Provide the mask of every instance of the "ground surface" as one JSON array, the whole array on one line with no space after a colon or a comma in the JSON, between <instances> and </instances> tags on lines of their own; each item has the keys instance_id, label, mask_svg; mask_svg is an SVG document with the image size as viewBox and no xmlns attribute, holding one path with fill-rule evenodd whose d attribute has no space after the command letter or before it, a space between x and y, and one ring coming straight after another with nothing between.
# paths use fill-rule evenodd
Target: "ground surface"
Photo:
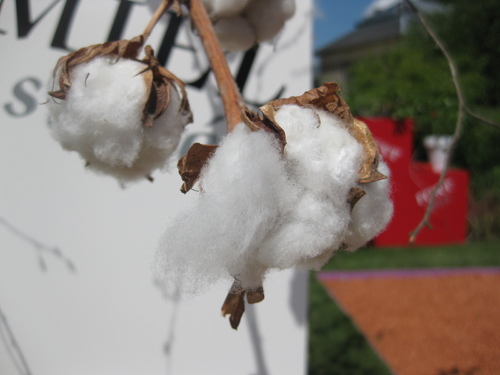
<instances>
[{"instance_id":1,"label":"ground surface","mask_svg":"<svg viewBox=\"0 0 500 375\"><path fill-rule=\"evenodd\" d=\"M397 375L491 375L500 374L500 268L496 267L480 268L402 270L366 271L326 271L318 274L319 279L342 309L351 317L378 354Z\"/></svg>"}]
</instances>

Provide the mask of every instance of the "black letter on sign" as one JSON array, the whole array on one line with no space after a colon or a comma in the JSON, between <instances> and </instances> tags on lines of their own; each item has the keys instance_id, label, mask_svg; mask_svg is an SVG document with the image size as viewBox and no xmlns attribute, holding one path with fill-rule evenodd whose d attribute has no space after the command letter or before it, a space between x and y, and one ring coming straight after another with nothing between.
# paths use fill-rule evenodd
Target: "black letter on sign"
<instances>
[{"instance_id":1,"label":"black letter on sign","mask_svg":"<svg viewBox=\"0 0 500 375\"><path fill-rule=\"evenodd\" d=\"M40 16L32 22L30 18L30 7L29 0L17 0L16 3L17 20L18 28L18 38L27 37L33 27L54 7L60 0L56 0L44 10ZM0 2L0 7L2 4Z\"/></svg>"},{"instance_id":2,"label":"black letter on sign","mask_svg":"<svg viewBox=\"0 0 500 375\"><path fill-rule=\"evenodd\" d=\"M114 41L122 39L123 30L124 30L130 11L132 7L135 3L131 2L128 0L120 0L120 4L116 13L114 21L107 39L107 41Z\"/></svg>"},{"instance_id":3,"label":"black letter on sign","mask_svg":"<svg viewBox=\"0 0 500 375\"><path fill-rule=\"evenodd\" d=\"M17 117L22 117L27 115L31 113L36 109L37 103L36 98L29 93L25 90L24 85L26 82L30 82L38 91L42 87L42 83L38 79L31 77L22 80L15 85L13 91L14 96L24 105L24 110L20 111L16 111L13 103L8 103L4 105L5 110L12 116Z\"/></svg>"},{"instance_id":4,"label":"black letter on sign","mask_svg":"<svg viewBox=\"0 0 500 375\"><path fill-rule=\"evenodd\" d=\"M157 56L158 60L161 65L166 66L168 62L172 48L175 44L176 37L181 25L183 21L182 17L170 12L167 12L170 18L169 23L160 47L158 51Z\"/></svg>"},{"instance_id":5,"label":"black letter on sign","mask_svg":"<svg viewBox=\"0 0 500 375\"><path fill-rule=\"evenodd\" d=\"M68 51L72 51L66 46L66 41L71 24L76 8L78 4L79 0L67 0L64 8L57 28L53 39L50 47L60 48Z\"/></svg>"}]
</instances>

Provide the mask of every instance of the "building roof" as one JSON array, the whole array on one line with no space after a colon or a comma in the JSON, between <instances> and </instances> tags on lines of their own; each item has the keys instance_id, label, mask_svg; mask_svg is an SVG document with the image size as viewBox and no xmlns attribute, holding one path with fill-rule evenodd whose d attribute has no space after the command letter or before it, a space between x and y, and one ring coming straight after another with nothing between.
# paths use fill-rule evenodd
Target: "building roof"
<instances>
[{"instance_id":1,"label":"building roof","mask_svg":"<svg viewBox=\"0 0 500 375\"><path fill-rule=\"evenodd\" d=\"M401 26L401 12L400 5L394 5L394 6L382 12L378 12L373 16L359 23L354 31L344 36L316 52L320 55L327 54L376 42L398 38L402 35Z\"/></svg>"}]
</instances>

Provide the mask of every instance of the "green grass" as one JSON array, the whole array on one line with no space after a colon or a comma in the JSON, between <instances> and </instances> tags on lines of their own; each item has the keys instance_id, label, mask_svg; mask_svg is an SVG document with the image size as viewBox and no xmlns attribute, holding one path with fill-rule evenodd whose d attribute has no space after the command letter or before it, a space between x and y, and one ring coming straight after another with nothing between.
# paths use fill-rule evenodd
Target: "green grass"
<instances>
[{"instance_id":1,"label":"green grass","mask_svg":"<svg viewBox=\"0 0 500 375\"><path fill-rule=\"evenodd\" d=\"M317 280L315 273L311 273L309 293L309 375L389 375L390 371L380 360L349 318L341 311ZM478 243L463 245L432 247L380 248L366 248L353 253L338 253L322 270L391 269L410 268L500 266L500 241L484 243Z\"/></svg>"}]
</instances>

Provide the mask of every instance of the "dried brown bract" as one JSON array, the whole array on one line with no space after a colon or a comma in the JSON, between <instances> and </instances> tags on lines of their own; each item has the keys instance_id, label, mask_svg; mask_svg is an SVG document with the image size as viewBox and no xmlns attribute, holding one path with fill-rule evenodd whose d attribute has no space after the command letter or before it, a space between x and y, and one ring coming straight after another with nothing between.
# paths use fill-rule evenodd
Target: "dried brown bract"
<instances>
[{"instance_id":1,"label":"dried brown bract","mask_svg":"<svg viewBox=\"0 0 500 375\"><path fill-rule=\"evenodd\" d=\"M196 143L191 146L186 155L179 160L177 165L180 176L184 182L181 188L181 192L186 193L194 186L200 176L201 170L211 156L217 148L217 146L211 145L205 145L198 143Z\"/></svg>"},{"instance_id":2,"label":"dried brown bract","mask_svg":"<svg viewBox=\"0 0 500 375\"><path fill-rule=\"evenodd\" d=\"M164 67L160 65L154 54L153 50L150 46L146 46L145 51L146 57L140 61L148 66L143 72L149 91L148 98L144 108L142 120L144 126L151 127L154 120L163 114L170 102L171 89L176 86L181 90L181 101L180 110L184 115L188 117L188 122L192 122L192 118L184 82L177 77L171 72Z\"/></svg>"},{"instance_id":3,"label":"dried brown bract","mask_svg":"<svg viewBox=\"0 0 500 375\"><path fill-rule=\"evenodd\" d=\"M144 38L142 35L129 40L122 40L93 45L85 47L60 58L54 69L54 77L58 77L59 90L48 92L51 96L58 99L65 100L71 87L72 72L77 66L87 63L96 58L105 56L114 57L117 61L121 59L130 59L145 64L144 70L140 72L148 89L146 102L144 106L142 118L142 125L146 127L152 127L154 120L163 114L169 105L172 94L171 90L180 90L181 99L180 112L185 116L187 123L192 122L192 117L188 101L184 82L158 63L151 46L146 46L144 50L146 56L141 60L137 59L144 42Z\"/></svg>"},{"instance_id":4,"label":"dried brown bract","mask_svg":"<svg viewBox=\"0 0 500 375\"><path fill-rule=\"evenodd\" d=\"M364 152L364 156L360 172L359 183L366 183L376 181L387 178L377 170L380 157L377 146L369 129L363 122L353 117L347 104L340 94L340 89L337 83L332 82L326 83L319 87L308 91L302 95L273 101L265 106L276 109L283 105L292 104L304 107L309 107L329 112L341 120L352 136L362 145Z\"/></svg>"},{"instance_id":5,"label":"dried brown bract","mask_svg":"<svg viewBox=\"0 0 500 375\"><path fill-rule=\"evenodd\" d=\"M117 59L123 58L136 59L144 43L144 39L142 35L129 40L123 40L107 42L102 44L97 44L85 47L60 58L57 63L53 72L54 78L58 75L59 90L48 92L52 97L63 100L66 99L67 94L71 86L71 73L74 68L81 64L86 63L99 56L116 56Z\"/></svg>"}]
</instances>

